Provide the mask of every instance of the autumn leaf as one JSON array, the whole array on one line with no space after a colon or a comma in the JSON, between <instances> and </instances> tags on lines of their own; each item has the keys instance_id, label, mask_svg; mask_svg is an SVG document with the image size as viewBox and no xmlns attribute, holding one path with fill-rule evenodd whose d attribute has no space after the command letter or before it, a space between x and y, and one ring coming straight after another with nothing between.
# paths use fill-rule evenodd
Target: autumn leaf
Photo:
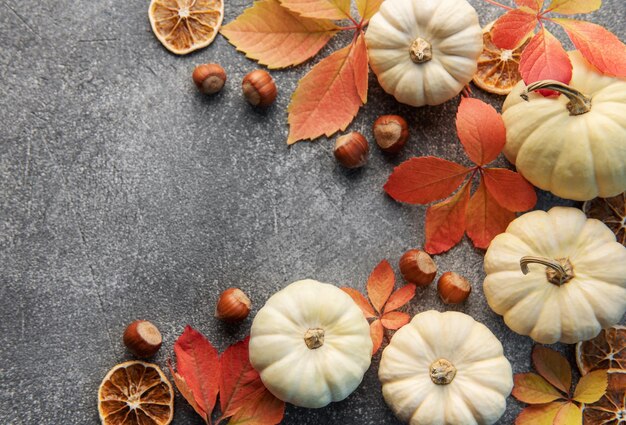
<instances>
[{"instance_id":1,"label":"autumn leaf","mask_svg":"<svg viewBox=\"0 0 626 425\"><path fill-rule=\"evenodd\" d=\"M351 17L350 16L350 0L280 0L281 5L301 16L311 18L316 18L334 20L339 20Z\"/></svg>"},{"instance_id":2,"label":"autumn leaf","mask_svg":"<svg viewBox=\"0 0 626 425\"><path fill-rule=\"evenodd\" d=\"M368 21L379 9L381 5L383 0L356 0L357 9L363 21Z\"/></svg>"},{"instance_id":3,"label":"autumn leaf","mask_svg":"<svg viewBox=\"0 0 626 425\"><path fill-rule=\"evenodd\" d=\"M546 28L542 28L531 40L526 47L521 55L519 67L520 72L526 84L547 79L556 80L567 84L570 82L572 74L572 65L566 52L561 44ZM550 91L542 90L542 94L550 94Z\"/></svg>"},{"instance_id":4,"label":"autumn leaf","mask_svg":"<svg viewBox=\"0 0 626 425\"><path fill-rule=\"evenodd\" d=\"M559 410L566 402L562 401L560 402L554 402L546 404L528 406L522 410L516 419L515 425L553 425L554 419Z\"/></svg>"},{"instance_id":5,"label":"autumn leaf","mask_svg":"<svg viewBox=\"0 0 626 425\"><path fill-rule=\"evenodd\" d=\"M504 147L506 142L506 132L504 123L501 117L493 107L477 99L469 98L462 98L461 102L458 108L456 123L457 133L460 140L468 156L478 166L486 165L496 159Z\"/></svg>"},{"instance_id":6,"label":"autumn leaf","mask_svg":"<svg viewBox=\"0 0 626 425\"><path fill-rule=\"evenodd\" d=\"M583 14L592 12L600 8L601 4L601 0L552 0L547 9L549 11L558 13L563 14Z\"/></svg>"},{"instance_id":7,"label":"autumn leaf","mask_svg":"<svg viewBox=\"0 0 626 425\"><path fill-rule=\"evenodd\" d=\"M427 252L431 254L436 254L447 251L457 244L462 239L466 228L465 224L467 207L470 197L470 186L468 181L455 195L448 199L432 206L427 209L425 223L425 237L426 241L424 247Z\"/></svg>"},{"instance_id":8,"label":"autumn leaf","mask_svg":"<svg viewBox=\"0 0 626 425\"><path fill-rule=\"evenodd\" d=\"M365 297L357 290L352 288L345 287L341 289L348 294L355 302L361 309L364 314L366 318L370 318L377 317L372 307Z\"/></svg>"},{"instance_id":9,"label":"autumn leaf","mask_svg":"<svg viewBox=\"0 0 626 425\"><path fill-rule=\"evenodd\" d=\"M412 284L407 284L393 293L389 298L384 308L384 313L388 313L394 311L403 306L411 300L415 295L416 285Z\"/></svg>"},{"instance_id":10,"label":"autumn leaf","mask_svg":"<svg viewBox=\"0 0 626 425\"><path fill-rule=\"evenodd\" d=\"M364 33L360 33L355 41L354 53L351 57L353 62L354 76L357 92L363 104L367 102L368 86L368 74L369 70L368 63L367 48L365 42Z\"/></svg>"},{"instance_id":11,"label":"autumn leaf","mask_svg":"<svg viewBox=\"0 0 626 425\"><path fill-rule=\"evenodd\" d=\"M385 313L381 318L381 322L384 327L391 330L396 330L405 325L410 321L410 317L407 313L395 311L391 311L393 312Z\"/></svg>"},{"instance_id":12,"label":"autumn leaf","mask_svg":"<svg viewBox=\"0 0 626 425\"><path fill-rule=\"evenodd\" d=\"M542 0L515 0L516 5L521 8L522 7L527 7L532 10L537 12L540 11L543 6L544 1Z\"/></svg>"},{"instance_id":13,"label":"autumn leaf","mask_svg":"<svg viewBox=\"0 0 626 425\"><path fill-rule=\"evenodd\" d=\"M531 373L523 373L514 375L514 387L512 393L514 397L523 402L530 404L537 404L548 403L565 397L561 393L542 377L534 373L530 372Z\"/></svg>"},{"instance_id":14,"label":"autumn leaf","mask_svg":"<svg viewBox=\"0 0 626 425\"><path fill-rule=\"evenodd\" d=\"M605 394L608 383L608 375L606 370L596 370L582 376L577 385L574 394L573 399L579 402L587 404L595 403L597 401Z\"/></svg>"},{"instance_id":15,"label":"autumn leaf","mask_svg":"<svg viewBox=\"0 0 626 425\"><path fill-rule=\"evenodd\" d=\"M579 406L571 402L567 402L558 411L554 419L553 425L575 425L582 424L582 411Z\"/></svg>"},{"instance_id":16,"label":"autumn leaf","mask_svg":"<svg viewBox=\"0 0 626 425\"><path fill-rule=\"evenodd\" d=\"M536 12L533 14L531 10L521 9L514 9L507 12L495 22L491 33L493 41L499 48L513 50L520 46L533 32L538 22L538 18Z\"/></svg>"},{"instance_id":17,"label":"autumn leaf","mask_svg":"<svg viewBox=\"0 0 626 425\"><path fill-rule=\"evenodd\" d=\"M485 168L483 171L483 180L487 190L497 203L510 211L517 212L526 211L534 207L537 201L537 196L534 187L529 183L519 174L508 169L496 168ZM510 196L513 192L517 196Z\"/></svg>"},{"instance_id":18,"label":"autumn leaf","mask_svg":"<svg viewBox=\"0 0 626 425\"><path fill-rule=\"evenodd\" d=\"M565 358L560 353L537 344L533 349L532 354L532 358L534 367L539 373L543 377L552 385L566 394L569 393L572 381L571 367Z\"/></svg>"},{"instance_id":19,"label":"autumn leaf","mask_svg":"<svg viewBox=\"0 0 626 425\"><path fill-rule=\"evenodd\" d=\"M395 284L395 276L391 266L387 260L382 260L375 268L370 275L366 286L369 299L377 312L382 312L384 306L392 292Z\"/></svg>"},{"instance_id":20,"label":"autumn leaf","mask_svg":"<svg viewBox=\"0 0 626 425\"><path fill-rule=\"evenodd\" d=\"M299 64L314 56L340 29L333 23L327 20L322 20L303 17L286 9L276 0L258 0L233 21L222 27L221 32L238 50L244 52L248 58L256 60L272 69L281 68Z\"/></svg>"},{"instance_id":21,"label":"autumn leaf","mask_svg":"<svg viewBox=\"0 0 626 425\"><path fill-rule=\"evenodd\" d=\"M201 408L197 402L195 396L192 391L187 384L183 376L182 376L175 371L172 366L171 361L168 360L168 367L172 376L173 376L175 384L177 388L181 394L192 407L197 414L202 417L205 423L210 423L208 418L210 417L208 413Z\"/></svg>"},{"instance_id":22,"label":"autumn leaf","mask_svg":"<svg viewBox=\"0 0 626 425\"><path fill-rule=\"evenodd\" d=\"M372 356L380 349L383 340L384 330L382 323L380 319L376 319L370 323L370 335L373 343Z\"/></svg>"}]
</instances>

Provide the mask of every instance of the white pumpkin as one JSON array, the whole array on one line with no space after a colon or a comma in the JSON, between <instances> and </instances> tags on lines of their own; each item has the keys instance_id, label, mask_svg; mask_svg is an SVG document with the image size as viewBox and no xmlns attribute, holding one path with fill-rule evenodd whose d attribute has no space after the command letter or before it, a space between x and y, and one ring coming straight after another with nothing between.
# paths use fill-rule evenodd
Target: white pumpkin
<instances>
[{"instance_id":1,"label":"white pumpkin","mask_svg":"<svg viewBox=\"0 0 626 425\"><path fill-rule=\"evenodd\" d=\"M333 401L343 400L357 388L370 365L373 346L368 323L360 309L346 293L335 286L308 279L295 282L273 295L255 317L251 328L249 350L251 364L260 374L261 379L270 392L280 399L298 406L313 408L323 407Z\"/></svg>"},{"instance_id":2,"label":"white pumpkin","mask_svg":"<svg viewBox=\"0 0 626 425\"><path fill-rule=\"evenodd\" d=\"M534 83L527 88L522 80L514 87L504 103L502 116L507 130L507 141L503 153L523 176L534 185L564 198L582 201L598 197L609 197L617 195L626 190L626 80L602 75L586 61L578 51L568 53L574 69L569 87L558 82ZM563 92L559 97L545 97L533 91L546 87ZM524 102L522 95L529 100Z\"/></svg>"},{"instance_id":3,"label":"white pumpkin","mask_svg":"<svg viewBox=\"0 0 626 425\"><path fill-rule=\"evenodd\" d=\"M409 324L397 331L383 352L379 370L379 377L383 385L383 397L398 418L412 425L458 425L493 424L502 416L506 407L506 399L513 387L512 371L510 364L503 354L503 347L489 329L466 314L452 311L443 313L431 310L416 315Z\"/></svg>"},{"instance_id":4,"label":"white pumpkin","mask_svg":"<svg viewBox=\"0 0 626 425\"><path fill-rule=\"evenodd\" d=\"M394 96L398 101L414 106L433 105L440 104L456 96L473 77L477 68L477 61L483 49L482 32L476 11L466 0L385 0L376 14L372 17L365 35L370 65L383 89Z\"/></svg>"},{"instance_id":5,"label":"white pumpkin","mask_svg":"<svg viewBox=\"0 0 626 425\"><path fill-rule=\"evenodd\" d=\"M570 344L593 338L604 328L610 327L620 321L626 310L626 248L616 241L614 233L599 220L589 219L578 209L566 207L555 207L548 211L534 211L523 215L511 222L505 232L495 237L485 254L484 267L487 275L483 287L488 304L496 313L503 315L505 323L515 332L529 336L539 343L550 344L558 341Z\"/></svg>"}]
</instances>

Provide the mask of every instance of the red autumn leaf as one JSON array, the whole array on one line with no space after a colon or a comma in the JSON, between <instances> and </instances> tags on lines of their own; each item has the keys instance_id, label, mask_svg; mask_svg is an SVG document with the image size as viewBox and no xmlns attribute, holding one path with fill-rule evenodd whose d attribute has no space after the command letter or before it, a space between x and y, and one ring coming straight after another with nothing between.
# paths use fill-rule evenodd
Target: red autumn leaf
<instances>
[{"instance_id":1,"label":"red autumn leaf","mask_svg":"<svg viewBox=\"0 0 626 425\"><path fill-rule=\"evenodd\" d=\"M280 0L281 5L290 10L303 17L336 20L340 20L350 17L350 0Z\"/></svg>"},{"instance_id":2,"label":"red autumn leaf","mask_svg":"<svg viewBox=\"0 0 626 425\"><path fill-rule=\"evenodd\" d=\"M494 237L505 231L509 223L515 218L515 214L499 205L496 201L486 189L482 177L478 188L471 198L468 205L466 215L466 228L467 234L477 248L486 249Z\"/></svg>"},{"instance_id":3,"label":"red autumn leaf","mask_svg":"<svg viewBox=\"0 0 626 425\"><path fill-rule=\"evenodd\" d=\"M463 185L455 195L444 201L429 207L426 213L425 234L426 239L424 249L431 254L436 254L447 251L459 242L462 238L465 231L465 215L470 193L469 181Z\"/></svg>"},{"instance_id":4,"label":"red autumn leaf","mask_svg":"<svg viewBox=\"0 0 626 425\"><path fill-rule=\"evenodd\" d=\"M359 33L355 42L354 53L351 57L353 63L354 77L356 88L360 98L363 103L367 103L368 83L368 74L369 70L368 65L368 60L367 49L363 32Z\"/></svg>"},{"instance_id":5,"label":"red autumn leaf","mask_svg":"<svg viewBox=\"0 0 626 425\"><path fill-rule=\"evenodd\" d=\"M533 32L538 22L537 14L525 9L514 9L509 11L495 21L491 34L494 44L501 49L506 49L513 50L522 44Z\"/></svg>"},{"instance_id":6,"label":"red autumn leaf","mask_svg":"<svg viewBox=\"0 0 626 425\"><path fill-rule=\"evenodd\" d=\"M241 423L263 425L276 425L283 419L285 403L279 400L270 393L263 384L258 373L251 365L249 359L249 337L241 341L232 345L225 350L220 359L222 370L221 379L219 384L220 390L220 404L222 412L222 418L233 417L229 423L237 424Z\"/></svg>"},{"instance_id":7,"label":"red autumn leaf","mask_svg":"<svg viewBox=\"0 0 626 425\"><path fill-rule=\"evenodd\" d=\"M516 419L515 425L552 425L558 411L566 402L554 402L546 404L534 405L529 406L523 409Z\"/></svg>"},{"instance_id":8,"label":"red autumn leaf","mask_svg":"<svg viewBox=\"0 0 626 425\"><path fill-rule=\"evenodd\" d=\"M487 190L499 205L510 211L517 212L526 211L534 207L537 201L536 193L533 186L529 183L519 174L508 169L496 168L485 168L483 173L484 181Z\"/></svg>"},{"instance_id":9,"label":"red autumn leaf","mask_svg":"<svg viewBox=\"0 0 626 425\"><path fill-rule=\"evenodd\" d=\"M222 27L221 32L238 50L244 52L248 58L256 60L272 69L281 68L299 64L314 56L338 31L339 27L327 20L321 20L303 17L296 14L281 6L278 0L262 0L254 2L252 7L246 9L239 17Z\"/></svg>"},{"instance_id":10,"label":"red autumn leaf","mask_svg":"<svg viewBox=\"0 0 626 425\"><path fill-rule=\"evenodd\" d=\"M387 260L382 260L375 268L370 275L367 284L367 291L370 301L378 313L382 312L384 306L393 290L395 282L395 276L391 266Z\"/></svg>"},{"instance_id":11,"label":"red autumn leaf","mask_svg":"<svg viewBox=\"0 0 626 425\"><path fill-rule=\"evenodd\" d=\"M561 25L576 47L587 60L603 74L620 77L626 77L626 45L619 40L616 36L601 26L592 23L570 19L553 19L553 21Z\"/></svg>"},{"instance_id":12,"label":"red autumn leaf","mask_svg":"<svg viewBox=\"0 0 626 425\"><path fill-rule=\"evenodd\" d=\"M360 308L364 314L366 318L371 318L376 317L376 313L374 311L372 307L365 297L358 290L351 288L345 287L340 288L349 295L355 302Z\"/></svg>"},{"instance_id":13,"label":"red autumn leaf","mask_svg":"<svg viewBox=\"0 0 626 425\"><path fill-rule=\"evenodd\" d=\"M458 136L469 158L477 165L485 165L493 161L501 152L506 142L506 132L502 118L493 107L477 99L469 98L462 98L456 117L456 125Z\"/></svg>"},{"instance_id":14,"label":"red autumn leaf","mask_svg":"<svg viewBox=\"0 0 626 425\"><path fill-rule=\"evenodd\" d=\"M192 407L197 414L208 424L209 422L209 414L202 409L198 404L192 391L187 384L184 378L179 374L175 372L170 361L168 359L168 365L170 372L174 379L175 384L177 388L181 394L185 399Z\"/></svg>"},{"instance_id":15,"label":"red autumn leaf","mask_svg":"<svg viewBox=\"0 0 626 425\"><path fill-rule=\"evenodd\" d=\"M554 419L553 425L567 425L582 424L583 420L582 411L579 406L571 402L567 402L558 411Z\"/></svg>"},{"instance_id":16,"label":"red autumn leaf","mask_svg":"<svg viewBox=\"0 0 626 425\"><path fill-rule=\"evenodd\" d=\"M600 8L601 4L601 0L552 0L547 9L552 12L556 12L562 14L580 14L589 13L594 11Z\"/></svg>"},{"instance_id":17,"label":"red autumn leaf","mask_svg":"<svg viewBox=\"0 0 626 425\"><path fill-rule=\"evenodd\" d=\"M562 394L542 377L534 373L523 373L514 375L514 387L511 394L520 401L530 404L538 404L549 403L556 400L564 398Z\"/></svg>"},{"instance_id":18,"label":"red autumn leaf","mask_svg":"<svg viewBox=\"0 0 626 425\"><path fill-rule=\"evenodd\" d=\"M428 156L409 159L395 168L384 186L384 190L393 198L398 201L414 204L426 204L443 198L449 195L462 183L466 176L471 170L456 163L435 157Z\"/></svg>"},{"instance_id":19,"label":"red autumn leaf","mask_svg":"<svg viewBox=\"0 0 626 425\"><path fill-rule=\"evenodd\" d=\"M389 298L384 308L384 314L395 310L403 306L411 300L415 295L416 285L409 283L394 292Z\"/></svg>"},{"instance_id":20,"label":"red autumn leaf","mask_svg":"<svg viewBox=\"0 0 626 425\"><path fill-rule=\"evenodd\" d=\"M183 379L175 380L177 384L184 381L186 385L179 389L185 397L193 396L195 401L191 404L198 413L203 412L207 415L202 417L206 421L213 410L219 389L220 373L220 366L218 352L203 335L188 325L174 344L174 350L176 358L177 375Z\"/></svg>"},{"instance_id":21,"label":"red autumn leaf","mask_svg":"<svg viewBox=\"0 0 626 425\"><path fill-rule=\"evenodd\" d=\"M566 52L559 41L546 29L542 28L531 40L524 50L520 59L519 70L526 84L542 80L550 79L560 81L567 84L571 80L572 72L572 65ZM550 91L543 90L541 94L550 94Z\"/></svg>"},{"instance_id":22,"label":"red autumn leaf","mask_svg":"<svg viewBox=\"0 0 626 425\"><path fill-rule=\"evenodd\" d=\"M367 21L378 11L383 0L356 0L357 9L363 21Z\"/></svg>"},{"instance_id":23,"label":"red autumn leaf","mask_svg":"<svg viewBox=\"0 0 626 425\"><path fill-rule=\"evenodd\" d=\"M355 69L355 61L354 56L366 55L364 42L354 42L348 46L335 52L315 65L299 82L288 108L288 119L290 130L287 143L292 144L300 140L309 139L314 139L323 135L328 137L340 130L345 130L356 115L363 102L362 97L367 94L363 92L363 81L355 81L355 75L366 78L368 74L359 69Z\"/></svg>"},{"instance_id":24,"label":"red autumn leaf","mask_svg":"<svg viewBox=\"0 0 626 425\"><path fill-rule=\"evenodd\" d=\"M380 320L383 326L384 327L391 330L396 330L405 325L410 321L410 317L407 313L395 311L390 311L392 312L386 313L382 316Z\"/></svg>"},{"instance_id":25,"label":"red autumn leaf","mask_svg":"<svg viewBox=\"0 0 626 425\"><path fill-rule=\"evenodd\" d=\"M572 381L571 368L567 360L559 353L546 347L537 344L533 349L532 354L533 365L539 374L551 384L568 395Z\"/></svg>"},{"instance_id":26,"label":"red autumn leaf","mask_svg":"<svg viewBox=\"0 0 626 425\"><path fill-rule=\"evenodd\" d=\"M370 323L370 334L373 344L372 355L374 355L380 348L382 344L384 329L380 319L377 319Z\"/></svg>"}]
</instances>

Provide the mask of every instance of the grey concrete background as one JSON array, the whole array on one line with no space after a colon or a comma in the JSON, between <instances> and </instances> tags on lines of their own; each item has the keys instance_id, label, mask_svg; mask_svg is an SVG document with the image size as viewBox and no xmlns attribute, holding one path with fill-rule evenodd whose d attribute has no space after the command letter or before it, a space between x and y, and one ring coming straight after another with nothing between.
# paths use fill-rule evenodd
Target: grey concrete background
<instances>
[{"instance_id":1,"label":"grey concrete background","mask_svg":"<svg viewBox=\"0 0 626 425\"><path fill-rule=\"evenodd\" d=\"M385 157L374 147L367 167L347 172L334 162L329 139L287 147L286 107L297 82L314 63L351 39L348 33L341 34L312 61L294 69L273 73L280 91L276 104L265 112L251 109L238 91L242 75L257 67L220 36L209 48L182 58L168 53L152 35L147 17L148 1L0 0L0 267L0 424L98 424L96 402L98 385L109 368L131 357L120 343L124 327L137 317L153 321L163 332L164 346L154 360L163 367L175 340L188 322L201 331L221 350L247 335L251 318L239 326L226 326L212 317L219 291L235 285L250 293L256 312L270 295L294 280L307 277L363 289L368 274L383 257L395 264L406 249L422 245L425 208L402 205L388 198L381 189L394 165L414 155L429 154L467 163L454 131L455 100L441 106L416 109L400 105L382 91L371 73L369 101L350 127L371 137L370 126L378 114L399 113L408 119L412 135L406 150L396 158ZM528 371L532 340L513 334L487 306L481 291L483 254L466 241L436 259L441 271L453 270L467 275L476 289L466 304L458 308L486 324L501 339L515 372ZM287 407L284 424L397 424L384 403L376 376L378 355L362 384L348 400L316 411ZM224 91L212 99L198 95L189 77L195 64L218 61L226 68L229 80ZM624 0L605 0L603 7L587 19L606 25L623 40L626 36ZM419 291L409 310L414 313L429 309L446 310L433 286ZM191 408L177 395L175 424L201 424ZM485 25L502 11L479 0L471 0ZM252 2L239 0L226 3L225 23L233 19ZM511 424L522 406L511 398L501 424ZM538 209L567 203L541 192ZM475 90L475 95L499 108L503 99ZM572 346L556 346L571 356Z\"/></svg>"}]
</instances>

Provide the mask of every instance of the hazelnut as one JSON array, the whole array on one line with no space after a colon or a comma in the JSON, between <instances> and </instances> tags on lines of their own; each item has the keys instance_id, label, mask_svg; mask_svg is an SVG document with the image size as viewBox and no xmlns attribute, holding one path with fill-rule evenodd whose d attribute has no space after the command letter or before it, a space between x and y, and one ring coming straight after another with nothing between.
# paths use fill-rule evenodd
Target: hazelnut
<instances>
[{"instance_id":1,"label":"hazelnut","mask_svg":"<svg viewBox=\"0 0 626 425\"><path fill-rule=\"evenodd\" d=\"M437 271L437 266L431 256L425 252L415 249L411 249L403 254L400 260L400 270L405 280L418 286L424 286L430 284L435 278Z\"/></svg>"},{"instance_id":2,"label":"hazelnut","mask_svg":"<svg viewBox=\"0 0 626 425\"><path fill-rule=\"evenodd\" d=\"M471 286L467 279L454 272L445 272L439 279L437 289L442 301L447 304L456 304L464 302L471 292Z\"/></svg>"},{"instance_id":3,"label":"hazelnut","mask_svg":"<svg viewBox=\"0 0 626 425\"><path fill-rule=\"evenodd\" d=\"M251 105L256 106L267 107L273 103L277 95L277 89L273 79L270 74L263 70L254 70L245 76L242 82L242 90L245 98Z\"/></svg>"},{"instance_id":4,"label":"hazelnut","mask_svg":"<svg viewBox=\"0 0 626 425\"><path fill-rule=\"evenodd\" d=\"M197 66L194 70L192 76L193 81L201 93L206 94L214 94L220 91L223 87L226 81L226 74L224 70L220 65L210 63L208 64L202 64Z\"/></svg>"},{"instance_id":5,"label":"hazelnut","mask_svg":"<svg viewBox=\"0 0 626 425\"><path fill-rule=\"evenodd\" d=\"M215 313L215 317L226 322L236 322L244 320L248 315L250 311L251 302L248 296L244 292L237 288L229 288L222 292L218 300Z\"/></svg>"},{"instance_id":6,"label":"hazelnut","mask_svg":"<svg viewBox=\"0 0 626 425\"><path fill-rule=\"evenodd\" d=\"M397 115L382 115L375 120L373 127L373 132L376 142L382 151L389 153L396 153L400 151L407 142L409 134L407 122L401 117Z\"/></svg>"},{"instance_id":7,"label":"hazelnut","mask_svg":"<svg viewBox=\"0 0 626 425\"><path fill-rule=\"evenodd\" d=\"M334 155L338 162L348 168L358 168L364 165L367 161L369 150L368 142L362 134L358 132L350 132L337 138L334 149Z\"/></svg>"},{"instance_id":8,"label":"hazelnut","mask_svg":"<svg viewBox=\"0 0 626 425\"><path fill-rule=\"evenodd\" d=\"M143 320L136 320L127 327L123 335L123 340L124 344L131 353L140 358L146 358L151 357L160 349L162 342L162 337L157 327L149 321Z\"/></svg>"}]
</instances>

